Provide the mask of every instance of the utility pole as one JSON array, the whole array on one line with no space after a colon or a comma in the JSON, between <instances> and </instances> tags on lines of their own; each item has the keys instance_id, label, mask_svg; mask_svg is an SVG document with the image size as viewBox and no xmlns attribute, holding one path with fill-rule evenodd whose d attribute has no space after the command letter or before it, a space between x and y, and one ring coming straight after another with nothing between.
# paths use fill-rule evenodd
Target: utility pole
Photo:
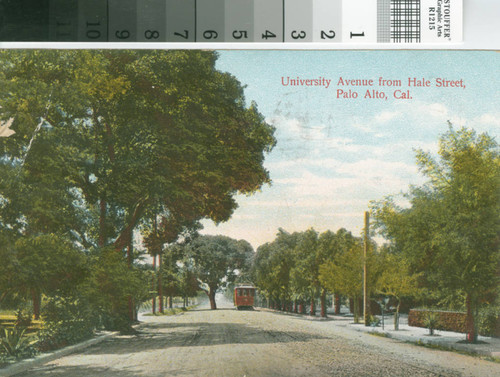
<instances>
[{"instance_id":1,"label":"utility pole","mask_svg":"<svg viewBox=\"0 0 500 377\"><path fill-rule=\"evenodd\" d=\"M367 257L368 253L369 233L369 212L365 210L364 219L365 226L364 229L364 253L363 264L364 268L363 275L363 307L364 319L365 327L369 325L368 321L369 313L369 307L367 291Z\"/></svg>"}]
</instances>

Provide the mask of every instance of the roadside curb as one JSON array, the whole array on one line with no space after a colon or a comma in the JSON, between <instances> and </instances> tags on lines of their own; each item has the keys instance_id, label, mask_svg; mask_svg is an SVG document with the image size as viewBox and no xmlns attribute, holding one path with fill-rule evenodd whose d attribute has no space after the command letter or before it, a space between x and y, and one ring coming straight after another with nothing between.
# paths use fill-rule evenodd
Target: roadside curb
<instances>
[{"instance_id":1,"label":"roadside curb","mask_svg":"<svg viewBox=\"0 0 500 377\"><path fill-rule=\"evenodd\" d=\"M436 346L453 351L459 351L485 356L498 358L500 357L500 353L482 349L473 348L469 345L465 344L457 343L455 339L452 340L444 338L441 339L437 338L429 338L418 336L413 336L401 334L395 334L387 332L378 331L376 334L398 341L406 342L417 345L423 345ZM355 331L370 334L372 332L357 328L353 327L351 328Z\"/></svg>"},{"instance_id":2,"label":"roadside curb","mask_svg":"<svg viewBox=\"0 0 500 377\"><path fill-rule=\"evenodd\" d=\"M462 352L500 359L500 351L492 351L491 348L482 349L480 345L473 345L458 343L457 338L444 337L430 337L418 335L406 335L402 333L397 333L373 330L370 328L349 325L344 323L340 325L347 330L370 335L373 333L377 335L401 342L404 342L416 345L423 345L440 347L442 350L457 351ZM259 308L259 310L271 312L289 316L300 317L306 320L318 321L323 320L332 320L332 323L339 325L338 320L345 320L346 318L342 316L330 315L326 318L314 317L311 316L287 312L283 312L278 310L266 308Z\"/></svg>"},{"instance_id":3,"label":"roadside curb","mask_svg":"<svg viewBox=\"0 0 500 377\"><path fill-rule=\"evenodd\" d=\"M27 359L14 364L0 370L0 376L12 376L26 371L30 369L44 364L54 360L68 355L82 350L112 337L116 336L120 332L112 332L107 334L101 335L83 342L66 347L49 353L45 353L31 359Z\"/></svg>"}]
</instances>

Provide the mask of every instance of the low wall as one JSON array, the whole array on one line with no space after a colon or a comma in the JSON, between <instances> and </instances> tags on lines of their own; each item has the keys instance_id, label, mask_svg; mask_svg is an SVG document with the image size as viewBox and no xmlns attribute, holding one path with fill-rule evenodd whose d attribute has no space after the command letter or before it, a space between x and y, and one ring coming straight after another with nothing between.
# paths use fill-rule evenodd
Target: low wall
<instances>
[{"instance_id":1,"label":"low wall","mask_svg":"<svg viewBox=\"0 0 500 377\"><path fill-rule=\"evenodd\" d=\"M466 313L461 312L443 311L434 310L418 309L410 309L408 317L408 325L416 327L427 327L424 325L427 314L431 312L435 313L438 319L438 323L436 329L440 330L457 332L462 333L466 333Z\"/></svg>"}]
</instances>

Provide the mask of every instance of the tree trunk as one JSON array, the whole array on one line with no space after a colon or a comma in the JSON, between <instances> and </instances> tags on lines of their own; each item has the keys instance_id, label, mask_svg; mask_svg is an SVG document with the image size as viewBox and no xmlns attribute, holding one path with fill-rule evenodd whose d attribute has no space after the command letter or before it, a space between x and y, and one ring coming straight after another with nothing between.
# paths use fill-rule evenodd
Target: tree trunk
<instances>
[{"instance_id":1,"label":"tree trunk","mask_svg":"<svg viewBox=\"0 0 500 377\"><path fill-rule=\"evenodd\" d=\"M133 249L132 238L131 236L127 246L127 260L128 268L131 269L132 267L132 259ZM130 294L128 297L128 312L129 320L132 322L134 319L134 307L133 298Z\"/></svg>"},{"instance_id":2,"label":"tree trunk","mask_svg":"<svg viewBox=\"0 0 500 377\"><path fill-rule=\"evenodd\" d=\"M163 299L162 279L162 257L161 252L158 256L159 275L158 280L158 284L159 304L159 309L160 313L164 314Z\"/></svg>"},{"instance_id":3,"label":"tree trunk","mask_svg":"<svg viewBox=\"0 0 500 377\"><path fill-rule=\"evenodd\" d=\"M341 301L340 296L341 295L335 294L334 298L335 308L335 314L338 315L340 314L341 305Z\"/></svg>"},{"instance_id":4,"label":"tree trunk","mask_svg":"<svg viewBox=\"0 0 500 377\"><path fill-rule=\"evenodd\" d=\"M353 300L354 310L353 308L354 319L354 323L358 324L359 322L359 298L357 297L356 296Z\"/></svg>"},{"instance_id":5,"label":"tree trunk","mask_svg":"<svg viewBox=\"0 0 500 377\"><path fill-rule=\"evenodd\" d=\"M211 288L210 289L208 293L207 291L207 294L209 298L210 303L210 307L212 310L216 310L217 309L216 305L215 296L216 290Z\"/></svg>"},{"instance_id":6,"label":"tree trunk","mask_svg":"<svg viewBox=\"0 0 500 377\"><path fill-rule=\"evenodd\" d=\"M128 241L132 236L133 230L142 217L145 206L149 199L149 197L146 197L139 200L136 205L132 213L128 219L125 219L126 226L120 231L118 236L114 242L114 248L119 251L123 249L127 245Z\"/></svg>"},{"instance_id":7,"label":"tree trunk","mask_svg":"<svg viewBox=\"0 0 500 377\"><path fill-rule=\"evenodd\" d=\"M310 303L310 314L311 316L315 316L315 303L314 298L311 298Z\"/></svg>"},{"instance_id":8,"label":"tree trunk","mask_svg":"<svg viewBox=\"0 0 500 377\"><path fill-rule=\"evenodd\" d=\"M168 305L169 309L172 309L173 307L173 297L174 296L170 295L168 297Z\"/></svg>"},{"instance_id":9,"label":"tree trunk","mask_svg":"<svg viewBox=\"0 0 500 377\"><path fill-rule=\"evenodd\" d=\"M10 291L8 288L7 290L6 290L3 292L2 293L0 296L0 307L2 302L5 299Z\"/></svg>"},{"instance_id":10,"label":"tree trunk","mask_svg":"<svg viewBox=\"0 0 500 377\"><path fill-rule=\"evenodd\" d=\"M152 288L153 295L152 300L152 314L155 314L156 312L156 268L156 255L153 255L153 269Z\"/></svg>"},{"instance_id":11,"label":"tree trunk","mask_svg":"<svg viewBox=\"0 0 500 377\"><path fill-rule=\"evenodd\" d=\"M396 312L394 318L394 330L398 331L399 329L399 313L401 301L399 299L396 308Z\"/></svg>"},{"instance_id":12,"label":"tree trunk","mask_svg":"<svg viewBox=\"0 0 500 377\"><path fill-rule=\"evenodd\" d=\"M298 313L298 305L297 300L294 300L294 313Z\"/></svg>"},{"instance_id":13,"label":"tree trunk","mask_svg":"<svg viewBox=\"0 0 500 377\"><path fill-rule=\"evenodd\" d=\"M101 198L100 201L100 205L99 226L99 233L98 246L102 248L105 244L105 232L106 206L106 202L105 200Z\"/></svg>"},{"instance_id":14,"label":"tree trunk","mask_svg":"<svg viewBox=\"0 0 500 377\"><path fill-rule=\"evenodd\" d=\"M33 313L35 321L40 319L41 294L37 289L33 288L32 287L31 292L33 309Z\"/></svg>"},{"instance_id":15,"label":"tree trunk","mask_svg":"<svg viewBox=\"0 0 500 377\"><path fill-rule=\"evenodd\" d=\"M326 290L323 288L322 290L320 299L321 303L321 317L325 318L327 317L326 306Z\"/></svg>"},{"instance_id":16,"label":"tree trunk","mask_svg":"<svg viewBox=\"0 0 500 377\"><path fill-rule=\"evenodd\" d=\"M473 312L474 308L473 307L474 305L472 295L469 293L467 293L466 300L466 310L467 308L466 321L467 341L471 343L477 341L477 334L475 326L474 316Z\"/></svg>"}]
</instances>

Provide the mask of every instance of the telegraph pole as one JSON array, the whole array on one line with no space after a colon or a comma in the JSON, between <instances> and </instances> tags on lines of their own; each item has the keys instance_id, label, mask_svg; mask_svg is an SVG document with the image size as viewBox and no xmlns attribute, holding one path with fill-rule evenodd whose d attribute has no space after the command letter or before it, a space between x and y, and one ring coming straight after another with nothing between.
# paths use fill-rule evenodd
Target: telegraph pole
<instances>
[{"instance_id":1,"label":"telegraph pole","mask_svg":"<svg viewBox=\"0 0 500 377\"><path fill-rule=\"evenodd\" d=\"M369 309L368 305L367 284L367 257L368 253L369 233L369 212L365 210L364 219L365 226L364 229L364 255L363 264L364 268L363 275L363 306L364 320L365 326L368 326Z\"/></svg>"}]
</instances>

